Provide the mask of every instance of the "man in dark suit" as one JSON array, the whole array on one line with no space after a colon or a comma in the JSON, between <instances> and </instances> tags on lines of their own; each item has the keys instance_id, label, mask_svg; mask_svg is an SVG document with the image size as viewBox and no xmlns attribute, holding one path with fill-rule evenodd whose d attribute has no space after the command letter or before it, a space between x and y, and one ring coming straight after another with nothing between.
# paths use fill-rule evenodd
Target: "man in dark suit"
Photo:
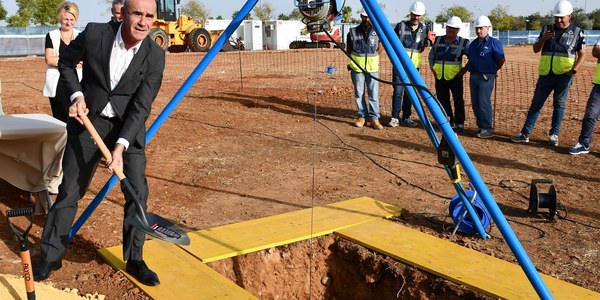
<instances>
[{"instance_id":1,"label":"man in dark suit","mask_svg":"<svg viewBox=\"0 0 600 300\"><path fill-rule=\"evenodd\" d=\"M77 211L77 203L84 195L91 181L102 155L84 127L78 115L87 115L112 153L112 159L105 163L112 172L113 167L120 167L137 192L145 210L148 193L148 187L145 175L146 162L145 147L146 121L161 84L165 62L165 52L148 37L151 26L156 15L156 4L154 0L129 0L124 3L122 23L113 22L104 24L90 23L82 33L61 54L59 65L61 76L72 102L67 125L68 138L63 161L64 179L60 187L56 201L49 211L41 238L41 261L33 270L35 281L43 280L49 277L51 272L62 267L62 257L69 242L68 235ZM126 271L145 285L159 285L158 276L143 262L142 251L145 235L142 231L123 223L123 257L127 262ZM135 216L135 203L125 196L124 218ZM80 83L77 78L76 65L83 61L83 78Z\"/></svg>"}]
</instances>

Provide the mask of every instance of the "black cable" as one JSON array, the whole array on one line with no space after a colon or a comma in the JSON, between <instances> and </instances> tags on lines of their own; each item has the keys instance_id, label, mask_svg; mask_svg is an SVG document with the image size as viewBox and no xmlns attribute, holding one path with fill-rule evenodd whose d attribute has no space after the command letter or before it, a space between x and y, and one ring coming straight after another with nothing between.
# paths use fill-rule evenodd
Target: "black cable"
<instances>
[{"instance_id":1,"label":"black cable","mask_svg":"<svg viewBox=\"0 0 600 300\"><path fill-rule=\"evenodd\" d=\"M507 179L502 179L499 184L500 187L506 189L519 195L524 199L529 200L529 197L515 190L515 188L526 188L530 186L530 184L524 181L519 180ZM600 229L600 227L589 224L585 224L573 219L568 218L568 211L567 207L560 203L557 203L557 207L556 216L560 219L572 222L573 223L578 224L585 227L596 229ZM514 185L510 186L507 182L513 183L517 183L519 185ZM564 217L561 213L561 210L564 211ZM525 203L523 201L520 202Z\"/></svg>"},{"instance_id":2,"label":"black cable","mask_svg":"<svg viewBox=\"0 0 600 300\"><path fill-rule=\"evenodd\" d=\"M425 189L419 186L413 184L409 182L405 179L379 163L362 150L359 148L349 144L346 142L337 134L330 128L319 120L317 120L318 123L329 131L344 145L359 152L377 166L395 177L405 183L424 192L431 194L444 199L448 199L449 197L441 195L431 191Z\"/></svg>"},{"instance_id":3,"label":"black cable","mask_svg":"<svg viewBox=\"0 0 600 300\"><path fill-rule=\"evenodd\" d=\"M529 227L539 232L539 236L535 238L526 240L520 239L518 239L522 242L532 242L543 238L546 236L546 232L542 229L533 225L514 220L510 219L507 218L507 221ZM491 237L504 241L504 238L496 237L490 234Z\"/></svg>"},{"instance_id":4,"label":"black cable","mask_svg":"<svg viewBox=\"0 0 600 300\"><path fill-rule=\"evenodd\" d=\"M568 213L567 208L563 205L559 203L560 207L564 210L565 214L564 216L561 216L560 212L557 210L557 217L563 220L569 221L573 223L578 224L582 226L595 229L599 229L600 231L600 227L589 224L585 224L573 219L567 218Z\"/></svg>"},{"instance_id":5,"label":"black cable","mask_svg":"<svg viewBox=\"0 0 600 300\"><path fill-rule=\"evenodd\" d=\"M515 190L515 188L525 188L529 187L530 184L524 181L518 180L506 179L502 179L504 180L500 180L499 185L500 187L508 190L519 195L523 198L529 201L529 197ZM518 185L510 185L506 183L515 183ZM521 201L520 200L521 203L528 204L527 202Z\"/></svg>"}]
</instances>

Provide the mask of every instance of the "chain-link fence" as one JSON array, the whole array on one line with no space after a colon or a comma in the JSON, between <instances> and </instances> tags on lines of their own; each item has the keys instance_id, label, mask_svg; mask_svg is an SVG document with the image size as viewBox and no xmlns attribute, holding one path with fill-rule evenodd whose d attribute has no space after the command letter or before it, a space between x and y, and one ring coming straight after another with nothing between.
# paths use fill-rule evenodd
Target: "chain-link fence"
<instances>
[{"instance_id":1,"label":"chain-link fence","mask_svg":"<svg viewBox=\"0 0 600 300\"><path fill-rule=\"evenodd\" d=\"M300 105L307 102L307 96L318 95L318 114L333 114L348 117L350 123L355 115L356 109L350 77L346 67L348 60L341 51L332 49L309 49L304 50L270 51L248 51L220 53L187 95L193 97L215 96L220 98L229 93L250 93L254 95L261 93L270 97L279 97L286 101L295 101ZM519 132L525 120L538 76L537 63L514 62L509 59L498 75L495 90L492 95L492 103L495 115L495 132L508 136ZM581 120L592 85L591 81L594 69L588 67L578 71L570 91L561 133L562 144L575 142L581 127ZM164 79L179 87L202 58L202 53L169 54ZM535 128L531 138L547 139L550 126L552 110L552 94L546 103ZM391 113L392 86L380 83L380 107L383 124L387 122ZM467 117L465 125L467 129L476 129L474 115L472 111L467 74L464 79L465 85L465 105ZM420 72L429 89L435 94L433 76L425 59ZM380 77L391 82L392 65L385 55L382 55Z\"/></svg>"},{"instance_id":2,"label":"chain-link fence","mask_svg":"<svg viewBox=\"0 0 600 300\"><path fill-rule=\"evenodd\" d=\"M56 27L0 27L0 57L13 56L19 56L42 55L44 54L45 42L45 37L48 32L58 28ZM76 28L79 30L83 30L83 28Z\"/></svg>"}]
</instances>

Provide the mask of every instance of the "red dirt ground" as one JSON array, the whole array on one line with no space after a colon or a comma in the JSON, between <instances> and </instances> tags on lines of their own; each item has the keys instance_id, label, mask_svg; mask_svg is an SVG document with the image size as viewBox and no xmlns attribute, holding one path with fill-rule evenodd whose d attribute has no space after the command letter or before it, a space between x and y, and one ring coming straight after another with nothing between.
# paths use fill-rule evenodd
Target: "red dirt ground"
<instances>
[{"instance_id":1,"label":"red dirt ground","mask_svg":"<svg viewBox=\"0 0 600 300\"><path fill-rule=\"evenodd\" d=\"M227 53L219 56L151 141L148 148L149 211L175 221L189 231L233 223L363 196L368 196L405 209L399 222L428 233L512 262L517 262L496 227L492 227L490 240L459 235L450 238L442 229L452 222L447 218L449 199L456 194L437 158L423 128L386 128L382 131L351 126L355 112L349 76L343 68L346 60L330 51L338 72L331 76L324 75L321 62L312 64L312 52L283 52L244 53L245 57L261 57L261 69L276 70L275 76L256 72L244 65L244 80L240 82L238 53ZM536 137L530 144L511 144L508 140L509 135L517 132L524 120L522 107L519 114L503 123L498 136L485 140L477 139L467 132L458 137L539 271L590 289L600 292L600 155L595 144L590 155L572 156L566 152L576 139L583 110L567 109L574 117L566 118L560 147L547 147L544 133L549 126L540 124L536 128ZM120 244L123 198L116 188L108 196L78 233L66 254L63 267L48 279L60 288L77 288L82 294L98 292L112 299L142 299L146 296L129 281L99 258L96 249ZM3 108L6 113L50 113L49 101L41 95L45 67L42 58L0 58ZM529 196L529 183L536 178L552 178L558 191L558 199L568 211L567 219L559 218L556 223L545 223L542 217L525 214ZM169 54L163 87L155 104L150 121L162 110L200 59L197 54ZM21 274L17 243L7 230L0 230L0 273ZM7 209L27 206L27 194L0 180L0 212L5 215ZM538 58L529 47L506 48L509 63L528 65L533 71ZM80 203L81 208L86 207L107 180L109 174L100 168L87 195ZM501 76L504 86L498 99L509 98L519 84L509 73ZM30 234L33 249L37 250L44 219L38 217ZM384 122L389 115L389 93L381 96ZM596 63L589 57L586 64L587 74L591 74ZM264 290L251 292L273 295L274 291L263 285ZM310 63L318 72L303 71L302 66ZM468 129L473 130L473 115L468 111ZM587 96L590 78L581 92ZM6 228L5 218L0 218L0 228ZM523 103L527 104L532 94L527 94ZM315 115L314 99L319 101ZM577 77L583 83L586 77Z\"/></svg>"}]
</instances>

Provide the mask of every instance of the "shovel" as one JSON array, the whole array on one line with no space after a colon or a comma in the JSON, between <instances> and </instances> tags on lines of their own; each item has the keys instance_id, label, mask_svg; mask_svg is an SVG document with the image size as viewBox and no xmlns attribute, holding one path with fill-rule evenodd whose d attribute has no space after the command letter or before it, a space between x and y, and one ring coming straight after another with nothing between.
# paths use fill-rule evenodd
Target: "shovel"
<instances>
[{"instance_id":1,"label":"shovel","mask_svg":"<svg viewBox=\"0 0 600 300\"><path fill-rule=\"evenodd\" d=\"M27 237L33 223L34 214L34 210L31 206L27 208L21 208L10 210L6 212L7 223L9 228L16 236L20 244L20 256L22 261L23 275L25 283L27 298L29 300L36 300L33 275L29 246L29 242ZM31 222L25 231L21 232L11 224L10 217L29 216L31 217Z\"/></svg>"},{"instance_id":2,"label":"shovel","mask_svg":"<svg viewBox=\"0 0 600 300\"><path fill-rule=\"evenodd\" d=\"M135 227L156 238L169 242L181 245L189 245L190 241L189 237L181 228L169 221L155 214L146 214L141 204L137 193L125 176L121 168L114 166L113 171L120 181L122 189L134 202L136 209L136 215L125 219L125 222ZM111 160L112 156L109 150L106 146L91 122L86 115L79 115L79 117L106 159Z\"/></svg>"}]
</instances>

